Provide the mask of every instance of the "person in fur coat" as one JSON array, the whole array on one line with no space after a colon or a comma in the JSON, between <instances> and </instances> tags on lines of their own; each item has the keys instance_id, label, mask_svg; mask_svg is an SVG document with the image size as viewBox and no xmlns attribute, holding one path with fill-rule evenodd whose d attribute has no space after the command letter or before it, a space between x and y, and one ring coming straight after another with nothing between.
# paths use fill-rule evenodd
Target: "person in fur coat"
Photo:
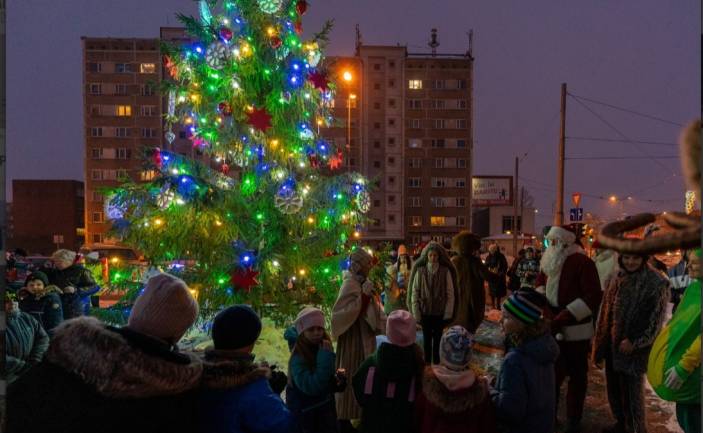
<instances>
[{"instance_id":1,"label":"person in fur coat","mask_svg":"<svg viewBox=\"0 0 703 433\"><path fill-rule=\"evenodd\" d=\"M126 327L120 328L105 325L93 317L81 317L64 322L56 328L48 351L43 361L28 372L8 388L6 432L38 433L55 432L90 433L123 433L131 431L170 432L197 432L195 409L197 405L194 391L201 381L203 365L196 356L178 352L175 346L195 320L198 313L198 306L184 281L163 273L150 279L143 293L134 304Z\"/></svg>"},{"instance_id":2,"label":"person in fur coat","mask_svg":"<svg viewBox=\"0 0 703 433\"><path fill-rule=\"evenodd\" d=\"M283 401L270 387L271 369L265 365L257 365L251 352L261 332L262 324L257 314L248 305L234 305L219 312L213 321L212 332L214 348L206 351L202 384L198 400L198 431L205 433L240 433L249 432L272 433L289 433L291 424L291 416Z\"/></svg>"},{"instance_id":3,"label":"person in fur coat","mask_svg":"<svg viewBox=\"0 0 703 433\"><path fill-rule=\"evenodd\" d=\"M488 269L476 255L480 248L481 242L479 237L468 231L462 231L452 239L452 250L457 254L450 259L457 272L457 281L456 314L453 324L463 327L474 334L484 319L486 301L484 285L484 281L498 282L499 276Z\"/></svg>"},{"instance_id":4,"label":"person in fur coat","mask_svg":"<svg viewBox=\"0 0 703 433\"><path fill-rule=\"evenodd\" d=\"M415 412L416 429L420 433L497 433L494 408L489 393L489 388L485 378L479 376L468 366L471 356L472 336L467 330L459 326L453 326L444 333L441 340L440 365L426 366L422 382L422 393L418 396Z\"/></svg>"},{"instance_id":5,"label":"person in fur coat","mask_svg":"<svg viewBox=\"0 0 703 433\"><path fill-rule=\"evenodd\" d=\"M669 281L664 275L652 268L645 256L621 254L618 261L620 269L606 290L601 307L593 345L593 360L596 365L605 363L607 386L610 406L617 424L606 431L616 433L634 432L643 433L647 432L645 415L643 382L651 347L662 325L668 300Z\"/></svg>"},{"instance_id":6,"label":"person in fur coat","mask_svg":"<svg viewBox=\"0 0 703 433\"><path fill-rule=\"evenodd\" d=\"M428 364L439 362L439 343L444 327L452 321L456 314L458 287L455 269L445 249L438 242L430 242L423 249L420 257L412 266L408 293L410 297L408 304L416 320L422 327L425 359Z\"/></svg>"},{"instance_id":7,"label":"person in fur coat","mask_svg":"<svg viewBox=\"0 0 703 433\"><path fill-rule=\"evenodd\" d=\"M376 343L375 336L384 333L386 317L380 304L380 299L374 291L374 284L368 277L370 271L374 265L373 257L362 248L357 248L350 256L350 264L349 271L344 274L342 285L332 310L331 321L332 338L337 340L337 349L336 368L345 370L349 376L354 373L365 359L375 351ZM336 402L337 416L343 432L351 427L351 420L357 420L361 418L361 410L356 401L350 386L344 392L335 394Z\"/></svg>"}]
</instances>

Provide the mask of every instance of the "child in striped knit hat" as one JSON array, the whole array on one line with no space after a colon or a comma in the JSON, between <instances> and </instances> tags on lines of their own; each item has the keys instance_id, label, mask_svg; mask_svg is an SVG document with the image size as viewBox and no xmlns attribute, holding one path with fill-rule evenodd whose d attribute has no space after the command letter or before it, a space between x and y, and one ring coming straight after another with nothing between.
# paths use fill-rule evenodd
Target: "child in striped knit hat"
<instances>
[{"instance_id":1,"label":"child in striped knit hat","mask_svg":"<svg viewBox=\"0 0 703 433\"><path fill-rule=\"evenodd\" d=\"M554 432L555 410L555 376L554 365L559 353L559 347L550 333L549 320L543 317L543 310L547 305L547 298L538 292L520 290L509 297L503 304L502 327L510 344L494 388L490 392L496 411L497 418L504 423L505 431L512 433L524 432L537 433L550 433Z\"/></svg>"}]
</instances>

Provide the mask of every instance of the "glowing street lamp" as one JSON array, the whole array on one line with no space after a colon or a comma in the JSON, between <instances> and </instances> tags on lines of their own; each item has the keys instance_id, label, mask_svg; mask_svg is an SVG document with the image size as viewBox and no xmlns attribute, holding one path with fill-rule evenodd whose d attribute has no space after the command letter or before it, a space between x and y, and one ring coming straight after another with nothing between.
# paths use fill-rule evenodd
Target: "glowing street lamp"
<instances>
[{"instance_id":1,"label":"glowing street lamp","mask_svg":"<svg viewBox=\"0 0 703 433\"><path fill-rule=\"evenodd\" d=\"M343 72L343 77L344 81L349 82L351 82L353 78L353 76L351 72L347 70Z\"/></svg>"}]
</instances>

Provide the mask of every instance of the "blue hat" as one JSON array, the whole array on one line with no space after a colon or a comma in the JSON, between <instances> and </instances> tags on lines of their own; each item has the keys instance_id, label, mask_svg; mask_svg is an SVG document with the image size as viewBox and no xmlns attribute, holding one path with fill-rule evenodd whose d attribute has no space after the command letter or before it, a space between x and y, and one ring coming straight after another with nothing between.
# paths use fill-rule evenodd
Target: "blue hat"
<instances>
[{"instance_id":1,"label":"blue hat","mask_svg":"<svg viewBox=\"0 0 703 433\"><path fill-rule=\"evenodd\" d=\"M255 311L247 305L234 305L223 310L217 314L213 322L212 331L213 342L216 350L234 350L243 348L254 344L260 335L262 328L261 320Z\"/></svg>"},{"instance_id":2,"label":"blue hat","mask_svg":"<svg viewBox=\"0 0 703 433\"><path fill-rule=\"evenodd\" d=\"M473 337L471 333L461 326L453 326L443 333L440 343L440 364L452 370L465 370L468 366L471 357L471 353L473 342Z\"/></svg>"}]
</instances>

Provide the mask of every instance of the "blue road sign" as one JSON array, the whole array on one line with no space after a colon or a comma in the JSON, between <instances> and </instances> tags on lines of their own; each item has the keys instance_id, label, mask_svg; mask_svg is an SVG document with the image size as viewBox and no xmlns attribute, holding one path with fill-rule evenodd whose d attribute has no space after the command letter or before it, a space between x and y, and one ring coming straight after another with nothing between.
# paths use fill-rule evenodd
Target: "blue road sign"
<instances>
[{"instance_id":1,"label":"blue road sign","mask_svg":"<svg viewBox=\"0 0 703 433\"><path fill-rule=\"evenodd\" d=\"M583 220L583 208L571 208L570 211L570 221L575 222L579 222Z\"/></svg>"}]
</instances>

